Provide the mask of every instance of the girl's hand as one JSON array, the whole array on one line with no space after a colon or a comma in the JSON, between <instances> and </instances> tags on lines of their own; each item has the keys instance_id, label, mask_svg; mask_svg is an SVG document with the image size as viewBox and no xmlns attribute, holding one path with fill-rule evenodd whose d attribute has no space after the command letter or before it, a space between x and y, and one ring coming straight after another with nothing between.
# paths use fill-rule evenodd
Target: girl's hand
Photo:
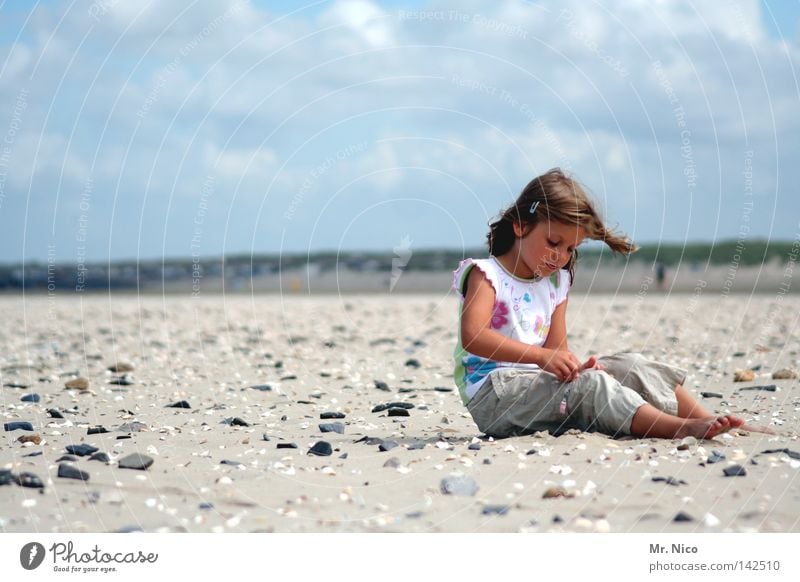
<instances>
[{"instance_id":1,"label":"girl's hand","mask_svg":"<svg viewBox=\"0 0 800 582\"><path fill-rule=\"evenodd\" d=\"M563 381L568 382L574 380L577 376L581 369L581 365L579 361L572 353L567 350L561 350L543 349L538 365L544 370L553 374Z\"/></svg>"},{"instance_id":2,"label":"girl's hand","mask_svg":"<svg viewBox=\"0 0 800 582\"><path fill-rule=\"evenodd\" d=\"M590 356L586 362L582 365L580 369L581 371L589 369L604 370L604 365L600 364L595 356Z\"/></svg>"}]
</instances>

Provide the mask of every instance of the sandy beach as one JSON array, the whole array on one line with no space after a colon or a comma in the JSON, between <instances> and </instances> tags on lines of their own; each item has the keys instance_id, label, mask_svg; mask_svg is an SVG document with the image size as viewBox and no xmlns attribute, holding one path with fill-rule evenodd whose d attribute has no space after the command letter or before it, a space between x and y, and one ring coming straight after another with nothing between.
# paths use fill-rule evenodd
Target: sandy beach
<instances>
[{"instance_id":1,"label":"sandy beach","mask_svg":"<svg viewBox=\"0 0 800 582\"><path fill-rule=\"evenodd\" d=\"M496 441L482 437L461 402L452 382L452 353L456 340L457 302L452 293L439 294L170 296L1 297L0 364L3 423L30 423L30 427L2 431L0 470L0 530L7 532L562 532L800 532L800 387L796 378L774 379L775 371L800 369L800 298L780 295L661 294L571 295L569 316L570 348L580 357L632 350L689 369L687 387L712 411L735 414L778 431L776 436L736 431L708 441L611 438L599 434L533 435ZM753 370L751 381L734 382L735 371ZM745 474L727 477L724 472L737 464Z\"/></svg>"}]
</instances>

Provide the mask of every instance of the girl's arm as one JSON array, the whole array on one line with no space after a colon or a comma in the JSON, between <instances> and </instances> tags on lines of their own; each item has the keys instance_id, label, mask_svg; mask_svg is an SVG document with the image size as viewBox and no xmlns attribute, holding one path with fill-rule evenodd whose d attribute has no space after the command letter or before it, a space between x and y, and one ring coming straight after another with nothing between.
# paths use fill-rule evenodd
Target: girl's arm
<instances>
[{"instance_id":1,"label":"girl's arm","mask_svg":"<svg viewBox=\"0 0 800 582\"><path fill-rule=\"evenodd\" d=\"M567 339L566 314L568 299L566 299L557 306L552 315L548 335L542 347L557 350L568 350Z\"/></svg>"},{"instance_id":2,"label":"girl's arm","mask_svg":"<svg viewBox=\"0 0 800 582\"><path fill-rule=\"evenodd\" d=\"M495 300L495 293L491 284L480 269L473 268L467 278L467 292L463 303L461 334L462 344L467 351L478 356L498 361L536 364L545 370L554 374L563 380L573 377L579 367L579 363L575 357L567 351L539 347L509 338L490 328Z\"/></svg>"}]
</instances>

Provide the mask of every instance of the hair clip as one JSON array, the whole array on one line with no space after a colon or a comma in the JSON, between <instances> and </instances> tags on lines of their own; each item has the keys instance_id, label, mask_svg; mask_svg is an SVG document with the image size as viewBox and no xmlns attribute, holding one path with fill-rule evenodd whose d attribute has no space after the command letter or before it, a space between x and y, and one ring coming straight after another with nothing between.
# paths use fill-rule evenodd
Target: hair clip
<instances>
[{"instance_id":1,"label":"hair clip","mask_svg":"<svg viewBox=\"0 0 800 582\"><path fill-rule=\"evenodd\" d=\"M541 201L537 201L532 204L532 205L529 212L531 213L529 214L534 214L540 202Z\"/></svg>"}]
</instances>

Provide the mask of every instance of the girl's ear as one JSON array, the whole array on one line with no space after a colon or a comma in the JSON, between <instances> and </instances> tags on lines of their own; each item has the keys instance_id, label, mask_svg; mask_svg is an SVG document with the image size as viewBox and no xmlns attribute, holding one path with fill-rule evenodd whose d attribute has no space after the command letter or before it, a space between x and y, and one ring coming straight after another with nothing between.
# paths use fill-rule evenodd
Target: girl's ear
<instances>
[{"instance_id":1,"label":"girl's ear","mask_svg":"<svg viewBox=\"0 0 800 582\"><path fill-rule=\"evenodd\" d=\"M514 233L516 238L520 238L526 235L529 231L529 225L525 225L518 221L514 221L513 224Z\"/></svg>"}]
</instances>

